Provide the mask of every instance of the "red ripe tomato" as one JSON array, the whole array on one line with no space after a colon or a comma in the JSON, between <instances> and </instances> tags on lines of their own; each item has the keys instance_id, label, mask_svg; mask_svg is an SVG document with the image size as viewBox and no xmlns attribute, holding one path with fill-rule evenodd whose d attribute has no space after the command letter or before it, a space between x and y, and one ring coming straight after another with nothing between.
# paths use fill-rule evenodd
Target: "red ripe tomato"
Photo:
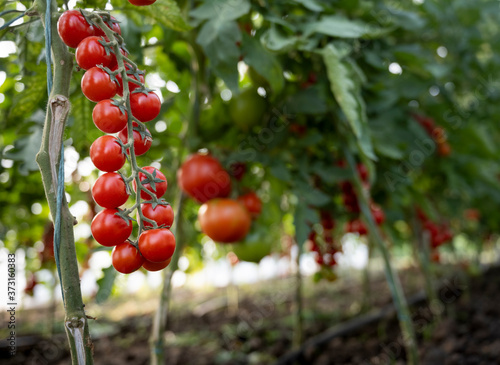
<instances>
[{"instance_id":1,"label":"red ripe tomato","mask_svg":"<svg viewBox=\"0 0 500 365\"><path fill-rule=\"evenodd\" d=\"M135 92L130 94L130 103L132 115L140 121L145 122L151 121L159 115L161 107L161 102L159 98L155 93L151 91L146 94L143 92Z\"/></svg>"},{"instance_id":2,"label":"red ripe tomato","mask_svg":"<svg viewBox=\"0 0 500 365\"><path fill-rule=\"evenodd\" d=\"M194 154L189 157L181 166L177 173L177 177L180 188L187 194L199 202L204 203L213 198L224 198L230 195L231 187L231 181L229 175L224 169L218 160L210 155Z\"/></svg>"},{"instance_id":3,"label":"red ripe tomato","mask_svg":"<svg viewBox=\"0 0 500 365\"><path fill-rule=\"evenodd\" d=\"M92 114L92 118L97 128L103 132L108 133L116 133L120 131L127 126L127 121L128 117L127 113L125 109L120 109L115 103L114 99L105 99L96 104L93 110Z\"/></svg>"},{"instance_id":4,"label":"red ripe tomato","mask_svg":"<svg viewBox=\"0 0 500 365\"><path fill-rule=\"evenodd\" d=\"M107 68L111 63L113 59L113 54L110 52L106 53L106 48L99 42L102 42L102 37L92 36L88 37L81 41L76 50L75 56L78 66L83 69L87 70L98 65L101 65Z\"/></svg>"},{"instance_id":5,"label":"red ripe tomato","mask_svg":"<svg viewBox=\"0 0 500 365\"><path fill-rule=\"evenodd\" d=\"M127 200L129 196L126 189L126 185L122 177L118 173L112 172L108 172L99 177L92 188L92 196L97 204L105 208L116 208L124 204Z\"/></svg>"},{"instance_id":6,"label":"red ripe tomato","mask_svg":"<svg viewBox=\"0 0 500 365\"><path fill-rule=\"evenodd\" d=\"M377 225L381 225L385 220L385 214L383 210L377 205L376 204L372 204L370 208L375 222L376 222Z\"/></svg>"},{"instance_id":7,"label":"red ripe tomato","mask_svg":"<svg viewBox=\"0 0 500 365\"><path fill-rule=\"evenodd\" d=\"M132 78L144 84L145 81L144 76L144 71L138 70L138 68L135 72L130 64L125 64L125 67L127 71L127 75ZM116 78L118 82L118 92L117 90L118 95L123 96L123 82L121 73L120 73L116 75ZM139 85L138 85L133 82L129 81L128 83L129 91L130 93L139 87ZM114 72L116 69L115 67Z\"/></svg>"},{"instance_id":8,"label":"red ripe tomato","mask_svg":"<svg viewBox=\"0 0 500 365\"><path fill-rule=\"evenodd\" d=\"M146 260L144 260L143 267L145 269L148 271L153 272L158 271L163 269L169 265L171 261L171 257L167 260L162 262L159 262L157 263Z\"/></svg>"},{"instance_id":9,"label":"red ripe tomato","mask_svg":"<svg viewBox=\"0 0 500 365\"><path fill-rule=\"evenodd\" d=\"M236 162L232 164L231 163L230 170L229 168L231 174L237 181L241 181L246 171L246 164L241 162Z\"/></svg>"},{"instance_id":10,"label":"red ripe tomato","mask_svg":"<svg viewBox=\"0 0 500 365\"><path fill-rule=\"evenodd\" d=\"M346 232L351 233L357 233L360 235L365 235L369 232L368 231L364 223L359 219L355 219L353 220L348 222L346 226Z\"/></svg>"},{"instance_id":11,"label":"red ripe tomato","mask_svg":"<svg viewBox=\"0 0 500 365\"><path fill-rule=\"evenodd\" d=\"M145 259L154 263L158 263L163 262L171 258L175 250L176 244L175 238L173 234L169 229L163 228L159 228L157 229L151 229L143 232L139 237L138 244L140 252Z\"/></svg>"},{"instance_id":12,"label":"red ripe tomato","mask_svg":"<svg viewBox=\"0 0 500 365\"><path fill-rule=\"evenodd\" d=\"M324 229L326 230L330 230L334 229L335 226L335 222L331 215L332 214L328 211L322 211L324 210L320 211L321 224Z\"/></svg>"},{"instance_id":13,"label":"red ripe tomato","mask_svg":"<svg viewBox=\"0 0 500 365\"><path fill-rule=\"evenodd\" d=\"M438 154L441 156L445 157L450 155L451 151L451 147L449 143L445 142L438 144Z\"/></svg>"},{"instance_id":14,"label":"red ripe tomato","mask_svg":"<svg viewBox=\"0 0 500 365\"><path fill-rule=\"evenodd\" d=\"M357 165L357 170L360 177L363 182L368 182L369 176L368 170L366 166L363 164L361 163Z\"/></svg>"},{"instance_id":15,"label":"red ripe tomato","mask_svg":"<svg viewBox=\"0 0 500 365\"><path fill-rule=\"evenodd\" d=\"M163 173L157 169L151 166L146 166L148 167L143 167L143 170L147 171L155 176L154 188L152 187L148 177L144 173L140 172L139 174L139 178L143 186L148 190L154 192L157 197L160 198L164 195L167 189L168 184L166 179ZM141 190L141 198L145 200L150 200L151 196L146 192ZM136 184L134 179L133 185L134 187L134 191L136 191Z\"/></svg>"},{"instance_id":16,"label":"red ripe tomato","mask_svg":"<svg viewBox=\"0 0 500 365\"><path fill-rule=\"evenodd\" d=\"M153 209L153 204L149 203L142 203L141 208L142 212L145 217L153 220L160 226L165 226L168 228L170 228L174 220L174 212L170 204L166 205L159 204ZM144 227L154 227L150 222L144 221Z\"/></svg>"},{"instance_id":17,"label":"red ripe tomato","mask_svg":"<svg viewBox=\"0 0 500 365\"><path fill-rule=\"evenodd\" d=\"M91 231L94 238L97 242L104 246L110 247L125 242L131 234L133 229L131 220L126 220L115 213L120 213L120 209L104 209L95 216L91 223Z\"/></svg>"},{"instance_id":18,"label":"red ripe tomato","mask_svg":"<svg viewBox=\"0 0 500 365\"><path fill-rule=\"evenodd\" d=\"M104 19L102 20L107 24L108 28L121 35L121 29L119 23L116 19L115 17L111 16L111 20L102 18ZM96 27L94 32L96 36L100 36L98 37L104 36L105 38L105 33L100 28Z\"/></svg>"},{"instance_id":19,"label":"red ripe tomato","mask_svg":"<svg viewBox=\"0 0 500 365\"><path fill-rule=\"evenodd\" d=\"M82 40L86 38L94 35L94 27L88 23L82 14L77 10L68 10L63 13L59 19L57 25L58 33L61 38L66 45L72 48L76 48Z\"/></svg>"},{"instance_id":20,"label":"red ripe tomato","mask_svg":"<svg viewBox=\"0 0 500 365\"><path fill-rule=\"evenodd\" d=\"M150 148L152 144L152 140L151 135L148 129L146 127L146 131L141 134L138 124L135 121L133 124L134 152L136 156L140 156L147 152ZM124 142L122 143L127 143L128 139L128 128L125 127L118 135L118 138Z\"/></svg>"},{"instance_id":21,"label":"red ripe tomato","mask_svg":"<svg viewBox=\"0 0 500 365\"><path fill-rule=\"evenodd\" d=\"M255 192L250 192L248 193L238 197L237 200L242 203L254 219L255 218L261 213L262 209L262 203L260 199Z\"/></svg>"},{"instance_id":22,"label":"red ripe tomato","mask_svg":"<svg viewBox=\"0 0 500 365\"><path fill-rule=\"evenodd\" d=\"M103 70L98 67L93 67L86 71L81 81L81 87L82 91L86 97L90 100L94 102L98 102L105 99L110 99L116 95L117 90L117 86L116 82L112 81L109 74Z\"/></svg>"},{"instance_id":23,"label":"red ripe tomato","mask_svg":"<svg viewBox=\"0 0 500 365\"><path fill-rule=\"evenodd\" d=\"M139 252L133 245L128 242L124 242L117 245L113 248L112 255L112 264L115 269L119 272L125 274L129 274L137 270L143 265L144 259Z\"/></svg>"},{"instance_id":24,"label":"red ripe tomato","mask_svg":"<svg viewBox=\"0 0 500 365\"><path fill-rule=\"evenodd\" d=\"M153 4L157 0L128 0L132 5L139 6L145 6Z\"/></svg>"},{"instance_id":25,"label":"red ripe tomato","mask_svg":"<svg viewBox=\"0 0 500 365\"><path fill-rule=\"evenodd\" d=\"M247 234L251 225L251 216L245 207L238 201L230 199L212 199L201 206L198 212L198 217L202 231L213 240L218 242L227 243L236 242L242 240Z\"/></svg>"},{"instance_id":26,"label":"red ripe tomato","mask_svg":"<svg viewBox=\"0 0 500 365\"><path fill-rule=\"evenodd\" d=\"M123 153L122 148L118 142L118 139L110 135L105 135L96 139L92 144L90 148L90 157L97 169L106 172L112 172L120 169L124 164L126 160L125 154Z\"/></svg>"}]
</instances>

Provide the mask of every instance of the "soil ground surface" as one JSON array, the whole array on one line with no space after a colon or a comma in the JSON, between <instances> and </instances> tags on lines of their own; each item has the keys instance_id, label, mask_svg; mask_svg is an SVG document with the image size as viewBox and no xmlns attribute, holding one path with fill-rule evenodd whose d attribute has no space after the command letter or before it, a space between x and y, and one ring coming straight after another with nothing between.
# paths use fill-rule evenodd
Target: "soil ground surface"
<instances>
[{"instance_id":1,"label":"soil ground surface","mask_svg":"<svg viewBox=\"0 0 500 365\"><path fill-rule=\"evenodd\" d=\"M274 364L292 349L294 315L294 278L284 278L249 286L239 287L239 308L227 306L228 290L220 289L197 293L182 289L175 291L166 335L166 364L221 364ZM492 267L481 275L472 277L460 272L448 273L441 283L438 303L420 303L412 307L412 318L415 324L422 363L426 365L500 365L500 267ZM97 321L91 321L95 350L95 365L149 364L148 339L156 298L139 302L126 297L95 308L102 312ZM325 331L347 320L363 316L368 301L372 312L391 303L391 298L382 275L372 275L370 282L370 297L364 296L360 280L353 278L332 283L324 281L316 284L304 279L304 330L306 339L313 340ZM355 328L347 334L306 348L294 361L300 364L405 364L405 353L397 321L392 314L376 322ZM4 346L0 348L0 362L5 365L18 364L43 364L60 365L70 363L65 335L57 325L50 330L56 333L50 336L42 336L40 331L47 331L46 322L50 315L42 310L19 312L19 317L24 318L25 328L17 340L17 355L10 358ZM415 268L400 272L409 299L423 287ZM62 322L62 312L54 314L58 322ZM436 315L441 315L441 321L435 322ZM95 315L90 305L89 314Z\"/></svg>"}]
</instances>

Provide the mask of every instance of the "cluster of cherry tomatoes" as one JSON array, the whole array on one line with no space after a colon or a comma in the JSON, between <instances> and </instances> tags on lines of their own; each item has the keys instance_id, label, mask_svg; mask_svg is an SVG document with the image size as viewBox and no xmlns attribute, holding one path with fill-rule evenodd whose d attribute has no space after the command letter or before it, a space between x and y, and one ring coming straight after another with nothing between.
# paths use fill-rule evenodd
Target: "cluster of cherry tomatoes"
<instances>
[{"instance_id":1,"label":"cluster of cherry tomatoes","mask_svg":"<svg viewBox=\"0 0 500 365\"><path fill-rule=\"evenodd\" d=\"M91 224L92 235L97 242L104 246L113 247L112 264L117 271L127 274L135 271L142 267L150 271L161 270L169 264L176 245L174 236L170 230L174 217L172 207L161 198L167 190L167 179L156 167L149 166L140 168L135 163L135 157L143 154L149 150L152 140L150 132L143 124L156 118L160 114L161 102L156 93L144 87L144 72L139 70L127 57L122 38L120 26L113 17L104 14L99 16L113 33L112 39L106 35L96 22L94 15L88 16L76 9L64 12L58 22L58 31L61 38L69 47L76 48L75 56L78 66L86 71L81 82L82 91L87 98L96 103L92 115L93 121L97 128L106 134L96 139L90 147L90 157L96 168L105 173L97 179L92 189L92 195L97 204L104 208L94 218ZM136 207L139 211L139 237L137 242L132 242L129 238L133 230L132 220L129 215ZM127 210L121 209L131 195L130 181L138 198L134 208ZM124 165L128 157L132 162L132 176L128 178L118 172ZM122 54L123 67L118 64L116 55L118 51ZM124 88L123 77L126 77L128 88ZM129 136L133 136L133 142L128 144ZM131 123L133 128L132 135L128 129Z\"/></svg>"},{"instance_id":2,"label":"cluster of cherry tomatoes","mask_svg":"<svg viewBox=\"0 0 500 365\"><path fill-rule=\"evenodd\" d=\"M177 176L179 185L183 192L198 202L202 204L198 213L198 217L202 231L214 241L222 243L230 243L242 240L250 230L252 218L256 218L262 211L262 202L255 192L251 191L234 199L229 198L231 191L231 177L218 160L210 154L197 153L188 157L178 171ZM240 164L232 168L233 176L239 181L245 172L245 165Z\"/></svg>"},{"instance_id":3,"label":"cluster of cherry tomatoes","mask_svg":"<svg viewBox=\"0 0 500 365\"><path fill-rule=\"evenodd\" d=\"M353 215L353 218L346 223L345 232L350 233L357 233L360 235L365 235L369 232L366 226L360 218L360 209L357 196L351 181L343 181L340 185L342 193L342 200L347 211ZM377 225L381 225L385 220L385 215L381 207L372 202L370 207L373 218ZM364 188L369 189L369 178L368 171L365 165L361 164L357 164L357 171L362 181Z\"/></svg>"},{"instance_id":4,"label":"cluster of cherry tomatoes","mask_svg":"<svg viewBox=\"0 0 500 365\"><path fill-rule=\"evenodd\" d=\"M438 224L430 220L427 216L421 209L417 208L417 216L419 220L422 225L423 231L427 232L429 236L429 241L431 249L431 257L432 261L436 262L440 262L440 256L437 248L442 245L450 241L454 237L449 227L446 223Z\"/></svg>"},{"instance_id":5,"label":"cluster of cherry tomatoes","mask_svg":"<svg viewBox=\"0 0 500 365\"><path fill-rule=\"evenodd\" d=\"M318 265L333 267L337 264L334 256L339 250L335 245L333 231L335 227L335 222L331 215L331 213L327 211L320 211L322 231L322 235L319 235L315 230L311 230L308 238L310 251L314 252L314 258Z\"/></svg>"},{"instance_id":6,"label":"cluster of cherry tomatoes","mask_svg":"<svg viewBox=\"0 0 500 365\"><path fill-rule=\"evenodd\" d=\"M451 147L447 141L447 136L445 131L442 127L436 126L435 121L431 118L422 115L414 114L413 117L424 129L437 145L439 155L444 157L448 156L451 152Z\"/></svg>"}]
</instances>

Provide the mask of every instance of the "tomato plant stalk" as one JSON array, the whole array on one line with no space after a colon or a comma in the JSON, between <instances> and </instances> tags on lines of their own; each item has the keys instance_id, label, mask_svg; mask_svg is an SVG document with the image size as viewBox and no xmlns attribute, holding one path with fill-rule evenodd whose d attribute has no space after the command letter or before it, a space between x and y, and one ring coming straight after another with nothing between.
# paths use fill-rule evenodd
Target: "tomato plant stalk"
<instances>
[{"instance_id":1,"label":"tomato plant stalk","mask_svg":"<svg viewBox=\"0 0 500 365\"><path fill-rule=\"evenodd\" d=\"M363 189L362 182L357 170L353 155L348 148L344 148L344 153L350 169L352 171L355 190L358 197L360 207L363 218L367 222L370 233L374 243L382 255L384 266L385 275L397 313L407 358L407 363L411 365L416 365L419 363L416 336L409 309L400 281L392 266L389 252L374 219L369 206L369 201L368 192Z\"/></svg>"},{"instance_id":2,"label":"tomato plant stalk","mask_svg":"<svg viewBox=\"0 0 500 365\"><path fill-rule=\"evenodd\" d=\"M73 231L74 219L69 210L68 204L63 193L61 206L57 207L56 186L65 182L57 181L57 175L62 149L63 133L70 106L69 101L69 90L73 64L73 56L69 52L66 46L57 35L57 19L54 15L57 11L57 1L52 0L50 4L50 11L52 15L50 30L52 37L51 49L54 63L53 86L49 96L41 147L37 155L36 160L40 170L45 193L53 220L55 221L57 209L61 209L61 227L59 255L61 288L64 295L65 321L65 328L71 352L72 364L93 364L93 347L89 332L89 328L81 293L80 282ZM31 11L39 15L44 26L48 26L45 22L46 2L42 0L36 0Z\"/></svg>"}]
</instances>

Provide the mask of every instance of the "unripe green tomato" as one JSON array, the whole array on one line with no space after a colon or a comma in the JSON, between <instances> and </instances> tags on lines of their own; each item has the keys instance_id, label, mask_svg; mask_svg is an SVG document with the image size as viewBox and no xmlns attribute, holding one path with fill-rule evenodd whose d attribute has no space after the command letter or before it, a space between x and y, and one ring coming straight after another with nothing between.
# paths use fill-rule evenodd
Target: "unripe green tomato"
<instances>
[{"instance_id":1,"label":"unripe green tomato","mask_svg":"<svg viewBox=\"0 0 500 365\"><path fill-rule=\"evenodd\" d=\"M238 95L233 96L229 104L229 111L232 121L243 131L249 131L253 126L261 124L266 108L266 100L260 96L255 88L249 88L244 90Z\"/></svg>"}]
</instances>

